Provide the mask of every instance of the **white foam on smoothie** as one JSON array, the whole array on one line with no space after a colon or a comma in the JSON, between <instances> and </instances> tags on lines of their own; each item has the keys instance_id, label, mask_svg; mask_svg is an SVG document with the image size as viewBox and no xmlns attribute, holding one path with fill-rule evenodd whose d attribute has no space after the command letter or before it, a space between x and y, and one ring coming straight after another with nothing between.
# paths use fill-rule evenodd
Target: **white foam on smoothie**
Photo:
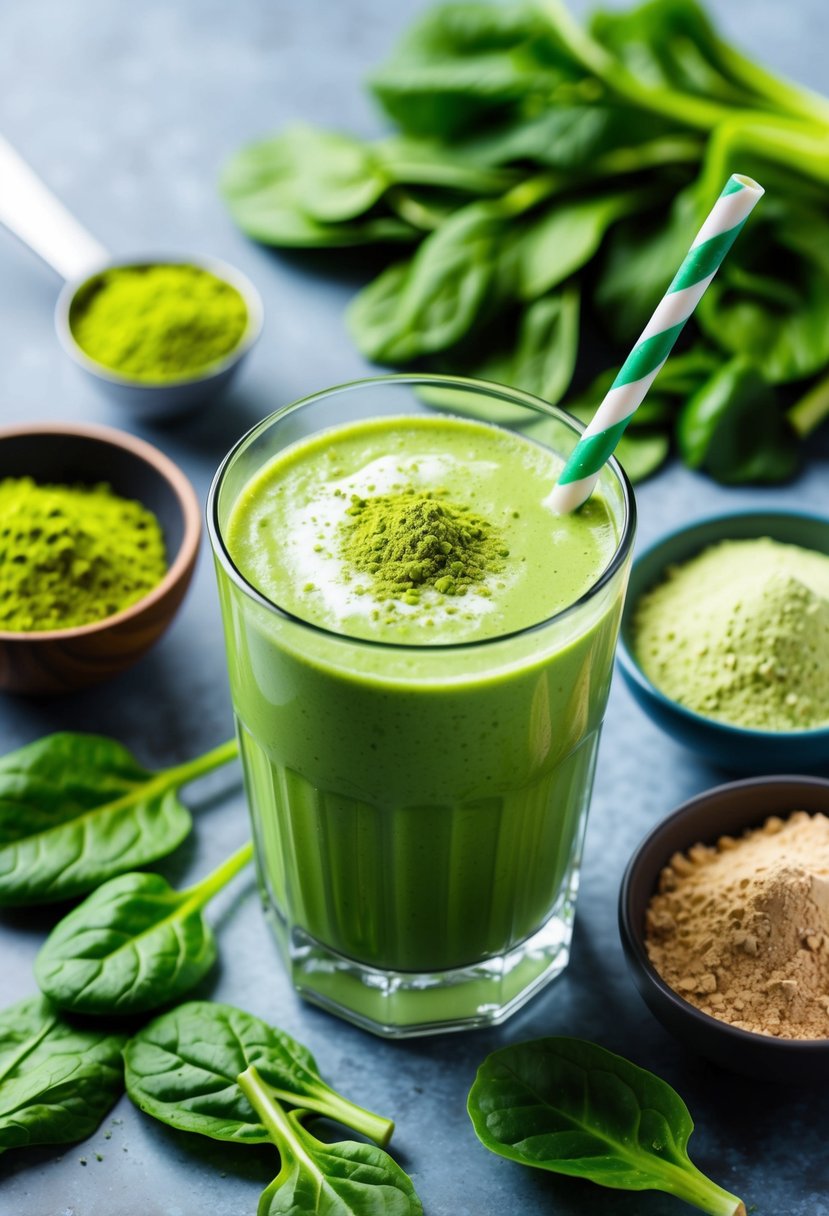
<instances>
[{"instance_id":1,"label":"white foam on smoothie","mask_svg":"<svg viewBox=\"0 0 829 1216\"><path fill-rule=\"evenodd\" d=\"M339 426L286 448L247 485L234 508L229 529L229 547L244 576L276 605L309 622L347 636L422 646L448 644L497 637L535 624L579 599L611 558L616 544L615 524L597 496L577 515L557 516L544 504L561 459L526 435L503 433L487 423L450 417L438 419L401 416ZM509 551L503 571L484 576L480 591L467 586L466 594L450 596L420 585L417 603L374 597L372 575L358 571L343 555L343 525L352 522L351 499L391 495L408 490L444 492L447 502L472 511L488 521Z\"/></svg>"},{"instance_id":2,"label":"white foam on smoothie","mask_svg":"<svg viewBox=\"0 0 829 1216\"><path fill-rule=\"evenodd\" d=\"M419 588L420 602L413 606L400 599L377 601L372 593L372 576L357 571L339 555L341 526L350 519L347 513L353 494L361 498L391 494L407 487L428 490L458 476L459 467L475 479L498 471L495 461L459 461L448 454L433 454L407 458L399 454L379 456L350 474L320 481L318 473L314 481L301 487L305 500L301 506L294 495L290 529L282 539L282 559L297 589L314 587L303 591L303 598L313 602L316 614L322 614L337 630L356 617L368 623L377 611L386 616L392 606L395 617L428 631L427 619L444 626L460 615L478 618L494 612L493 598L470 589L461 597L446 596L427 588ZM510 575L488 575L483 584L509 586Z\"/></svg>"}]
</instances>

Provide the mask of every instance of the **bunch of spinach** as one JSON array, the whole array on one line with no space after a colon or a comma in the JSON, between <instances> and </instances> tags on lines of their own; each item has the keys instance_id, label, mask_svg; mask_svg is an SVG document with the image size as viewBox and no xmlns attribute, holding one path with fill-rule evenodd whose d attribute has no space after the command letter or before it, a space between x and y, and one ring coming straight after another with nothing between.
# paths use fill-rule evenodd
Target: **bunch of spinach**
<instances>
[{"instance_id":1,"label":"bunch of spinach","mask_svg":"<svg viewBox=\"0 0 829 1216\"><path fill-rule=\"evenodd\" d=\"M252 845L248 842L201 882L183 891L175 891L160 874L138 872L121 875L100 886L56 925L35 959L35 977L42 991L65 1011L98 1015L124 1015L146 1012L179 998L203 977L216 960L216 941L203 916L203 907L252 859Z\"/></svg>"},{"instance_id":2,"label":"bunch of spinach","mask_svg":"<svg viewBox=\"0 0 829 1216\"><path fill-rule=\"evenodd\" d=\"M391 1136L394 1124L356 1105L324 1084L312 1054L288 1035L237 1008L206 1002L190 1002L156 1019L131 1039L124 1050L127 1090L134 1103L144 1112L178 1129L219 1139L247 1143L273 1143L280 1153L281 1171L260 1198L259 1215L322 1213L333 1216L421 1216L422 1209L410 1179L380 1146L349 1141L331 1144L318 1141L303 1124L310 1115L328 1116L385 1146Z\"/></svg>"},{"instance_id":3,"label":"bunch of spinach","mask_svg":"<svg viewBox=\"0 0 829 1216\"><path fill-rule=\"evenodd\" d=\"M82 1139L94 1131L123 1089L122 1049L127 1036L72 1026L44 997L27 998L0 1012L0 1153L9 1148L70 1142Z\"/></svg>"},{"instance_id":4,"label":"bunch of spinach","mask_svg":"<svg viewBox=\"0 0 829 1216\"><path fill-rule=\"evenodd\" d=\"M65 732L50 735L0 757L0 906L27 905L63 901L86 893L113 876L155 861L173 851L191 829L191 816L178 797L179 788L236 757L238 747L233 740L190 762L155 773L142 768L123 745L103 736Z\"/></svg>"},{"instance_id":5,"label":"bunch of spinach","mask_svg":"<svg viewBox=\"0 0 829 1216\"><path fill-rule=\"evenodd\" d=\"M706 1177L688 1158L687 1145L694 1126L684 1102L670 1086L654 1074L593 1043L571 1038L555 1037L509 1046L491 1054L481 1065L468 1097L468 1111L478 1138L488 1150L519 1163L593 1181L607 1187L631 1191L658 1190L672 1194L712 1216L746 1216L744 1203Z\"/></svg>"},{"instance_id":6,"label":"bunch of spinach","mask_svg":"<svg viewBox=\"0 0 829 1216\"><path fill-rule=\"evenodd\" d=\"M270 244L317 247L378 243L413 247L405 260L395 260L353 301L348 322L359 349L370 359L492 378L559 403L575 378L580 418L599 403L594 391L588 400L577 369L583 334L603 333L619 363L661 296L726 176L733 171L753 173L767 186L767 199L728 258L693 319L687 342L703 350L706 368L686 392L660 392L659 408L629 432L620 456L632 474L645 477L665 459L674 433L682 459L724 482L779 481L793 473L804 438L829 415L829 397L820 378L829 364L829 101L761 69L724 41L696 0L651 0L629 11L597 12L585 29L558 0L451 0L427 11L370 79L371 90L398 132L373 144L302 126L240 151L226 167L221 186L232 215L246 234ZM751 403L761 422L749 429L739 425Z\"/></svg>"}]
</instances>

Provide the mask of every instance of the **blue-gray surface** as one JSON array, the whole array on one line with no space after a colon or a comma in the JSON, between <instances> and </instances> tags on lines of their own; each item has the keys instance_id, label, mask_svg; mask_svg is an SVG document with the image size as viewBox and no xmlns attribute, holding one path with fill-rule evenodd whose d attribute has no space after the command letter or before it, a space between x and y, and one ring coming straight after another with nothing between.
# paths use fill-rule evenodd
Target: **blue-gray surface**
<instances>
[{"instance_id":1,"label":"blue-gray surface","mask_svg":"<svg viewBox=\"0 0 829 1216\"><path fill-rule=\"evenodd\" d=\"M144 0L135 6L104 0L28 0L2 6L0 123L4 133L112 252L205 251L227 258L249 273L266 299L267 331L232 396L200 418L164 432L144 430L189 472L201 496L229 443L263 414L311 390L353 378L366 370L344 333L342 314L356 277L333 273L324 258L279 257L253 246L235 232L215 197L217 166L238 143L301 118L368 134L380 128L360 80L426 0ZM692 1144L697 1162L763 1216L827 1216L829 1099L824 1091L802 1092L736 1079L689 1055L654 1022L632 987L616 936L615 899L624 862L643 833L676 803L722 778L655 731L616 683L609 710L588 837L573 960L567 975L501 1030L398 1044L383 1043L301 1003L286 984L249 880L240 879L210 915L221 920L222 966L203 992L243 1006L286 1028L313 1048L327 1077L354 1099L397 1118L396 1154L413 1177L428 1216L494 1216L498 1213L678 1216L684 1205L659 1195L629 1196L527 1170L490 1156L477 1144L465 1113L465 1096L479 1060L496 1045L557 1032L594 1038L660 1073L683 1093L699 1125ZM9 1152L0 1163L0 1215L14 1216L242 1216L254 1213L259 1192L275 1171L275 1156L264 1149L242 1150L173 1132L137 1113L124 1098L90 1141L64 1149ZM0 706L0 746L5 750L59 727L110 732L131 745L145 762L159 766L191 756L228 736L232 727L211 561L203 554L196 582L173 629L135 670L94 691L45 701L6 698ZM81 419L129 425L94 395L57 349L50 319L57 281L36 259L0 230L0 419ZM716 0L719 21L748 51L817 88L825 84L826 0ZM703 512L760 503L829 507L826 445L795 484L783 490L731 493L674 467L640 489L641 543ZM199 876L247 836L246 812L236 775L228 772L192 789L197 832L163 869L175 880ZM30 914L4 917L0 929L0 1004L35 992L30 964L51 918Z\"/></svg>"}]
</instances>

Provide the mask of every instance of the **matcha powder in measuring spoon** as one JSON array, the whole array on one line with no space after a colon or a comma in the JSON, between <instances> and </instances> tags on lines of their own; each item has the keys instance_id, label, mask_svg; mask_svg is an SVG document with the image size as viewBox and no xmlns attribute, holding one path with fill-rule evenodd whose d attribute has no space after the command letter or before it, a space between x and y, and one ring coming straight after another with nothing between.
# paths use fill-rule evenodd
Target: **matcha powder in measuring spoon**
<instances>
[{"instance_id":1,"label":"matcha powder in measuring spoon","mask_svg":"<svg viewBox=\"0 0 829 1216\"><path fill-rule=\"evenodd\" d=\"M773 731L812 729L829 723L829 555L766 539L721 542L669 571L666 579L640 599L634 619L634 651L643 671L663 693L697 713L743 727Z\"/></svg>"},{"instance_id":2,"label":"matcha powder in measuring spoon","mask_svg":"<svg viewBox=\"0 0 829 1216\"><path fill-rule=\"evenodd\" d=\"M401 599L410 604L418 604L422 590L429 589L446 596L462 595L473 585L479 593L487 594L482 584L487 575L501 572L509 552L492 525L469 509L446 501L445 492L420 492L411 489L397 493L364 498L354 495L341 530L341 554L356 570L371 577L373 597L378 600Z\"/></svg>"},{"instance_id":3,"label":"matcha powder in measuring spoon","mask_svg":"<svg viewBox=\"0 0 829 1216\"><path fill-rule=\"evenodd\" d=\"M234 286L201 268L183 263L113 267L97 276L82 288L72 305L70 328L79 346L91 358L115 372L131 378L162 383L200 374L229 355L242 339L247 326L247 306Z\"/></svg>"}]
</instances>

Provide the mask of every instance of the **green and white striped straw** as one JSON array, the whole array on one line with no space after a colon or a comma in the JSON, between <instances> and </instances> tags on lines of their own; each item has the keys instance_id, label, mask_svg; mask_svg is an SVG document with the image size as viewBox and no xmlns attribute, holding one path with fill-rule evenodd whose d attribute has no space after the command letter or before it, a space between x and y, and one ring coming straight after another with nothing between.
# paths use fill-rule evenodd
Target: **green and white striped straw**
<instances>
[{"instance_id":1,"label":"green and white striped straw","mask_svg":"<svg viewBox=\"0 0 829 1216\"><path fill-rule=\"evenodd\" d=\"M680 333L717 271L752 210L765 191L759 184L744 175L732 175L702 226L668 289L566 463L549 499L550 505L559 515L571 512L587 500L594 488L602 468L613 452L626 427L670 353Z\"/></svg>"}]
</instances>

